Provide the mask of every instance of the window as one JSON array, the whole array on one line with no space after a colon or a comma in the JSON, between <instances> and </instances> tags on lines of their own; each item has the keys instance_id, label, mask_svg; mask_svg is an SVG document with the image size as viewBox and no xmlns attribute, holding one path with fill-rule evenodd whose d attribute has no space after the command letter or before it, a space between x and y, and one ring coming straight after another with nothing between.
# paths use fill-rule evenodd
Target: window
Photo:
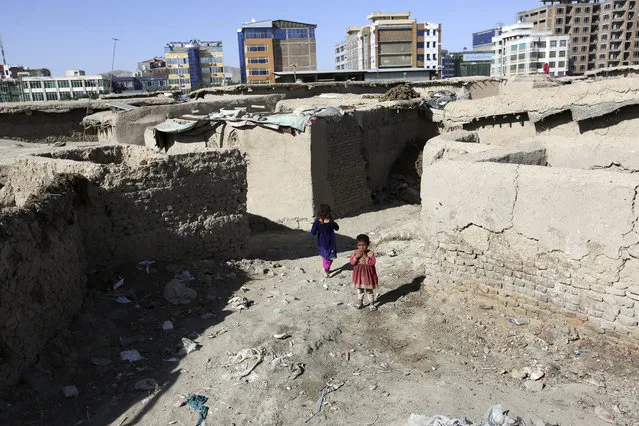
<instances>
[{"instance_id":1,"label":"window","mask_svg":"<svg viewBox=\"0 0 639 426\"><path fill-rule=\"evenodd\" d=\"M563 19L561 18L557 18L556 20L556 24L558 25L562 25L563 21Z\"/></svg>"},{"instance_id":2,"label":"window","mask_svg":"<svg viewBox=\"0 0 639 426\"><path fill-rule=\"evenodd\" d=\"M248 58L248 63L251 64L267 64L268 62L268 58L266 57L256 57L252 58ZM341 59L343 60L343 55Z\"/></svg>"},{"instance_id":3,"label":"window","mask_svg":"<svg viewBox=\"0 0 639 426\"><path fill-rule=\"evenodd\" d=\"M29 83L27 81L23 81L22 84L22 88L25 89L29 89Z\"/></svg>"},{"instance_id":4,"label":"window","mask_svg":"<svg viewBox=\"0 0 639 426\"><path fill-rule=\"evenodd\" d=\"M599 57L600 60L605 60L606 55L604 54L600 54Z\"/></svg>"},{"instance_id":5,"label":"window","mask_svg":"<svg viewBox=\"0 0 639 426\"><path fill-rule=\"evenodd\" d=\"M82 81L80 80L71 80L71 86L76 88L83 87Z\"/></svg>"},{"instance_id":6,"label":"window","mask_svg":"<svg viewBox=\"0 0 639 426\"><path fill-rule=\"evenodd\" d=\"M44 101L44 94L42 93L34 93L32 94L33 98L33 101Z\"/></svg>"},{"instance_id":7,"label":"window","mask_svg":"<svg viewBox=\"0 0 639 426\"><path fill-rule=\"evenodd\" d=\"M556 64L556 62L552 61L549 62L549 67L551 68L555 68Z\"/></svg>"},{"instance_id":8,"label":"window","mask_svg":"<svg viewBox=\"0 0 639 426\"><path fill-rule=\"evenodd\" d=\"M46 95L46 99L50 101L58 100L58 97L56 92L47 92Z\"/></svg>"},{"instance_id":9,"label":"window","mask_svg":"<svg viewBox=\"0 0 639 426\"><path fill-rule=\"evenodd\" d=\"M600 47L600 49L605 50L607 47L607 45L605 44L601 44Z\"/></svg>"},{"instance_id":10,"label":"window","mask_svg":"<svg viewBox=\"0 0 639 426\"><path fill-rule=\"evenodd\" d=\"M437 30L433 30L433 36L437 35Z\"/></svg>"},{"instance_id":11,"label":"window","mask_svg":"<svg viewBox=\"0 0 639 426\"><path fill-rule=\"evenodd\" d=\"M556 40L552 40L550 43L550 48L556 48L557 46L557 42Z\"/></svg>"},{"instance_id":12,"label":"window","mask_svg":"<svg viewBox=\"0 0 639 426\"><path fill-rule=\"evenodd\" d=\"M567 40L560 40L560 47L566 47L567 45Z\"/></svg>"},{"instance_id":13,"label":"window","mask_svg":"<svg viewBox=\"0 0 639 426\"><path fill-rule=\"evenodd\" d=\"M424 35L424 30L417 30L417 36L420 37L420 36L423 37Z\"/></svg>"},{"instance_id":14,"label":"window","mask_svg":"<svg viewBox=\"0 0 639 426\"><path fill-rule=\"evenodd\" d=\"M526 48L526 43L522 43L520 44L519 45L519 49L521 50L525 50Z\"/></svg>"},{"instance_id":15,"label":"window","mask_svg":"<svg viewBox=\"0 0 639 426\"><path fill-rule=\"evenodd\" d=\"M257 44L255 45L248 45L247 47L247 51L250 52L263 52L267 51L267 46L262 44Z\"/></svg>"},{"instance_id":16,"label":"window","mask_svg":"<svg viewBox=\"0 0 639 426\"><path fill-rule=\"evenodd\" d=\"M549 57L551 58L555 58L557 54L557 52L555 51L550 51L549 53Z\"/></svg>"},{"instance_id":17,"label":"window","mask_svg":"<svg viewBox=\"0 0 639 426\"><path fill-rule=\"evenodd\" d=\"M582 46L581 48L581 52L585 52L588 51L588 47L586 46ZM560 55L561 57L561 53L565 53L564 52L560 52Z\"/></svg>"},{"instance_id":18,"label":"window","mask_svg":"<svg viewBox=\"0 0 639 426\"><path fill-rule=\"evenodd\" d=\"M67 80L58 80L57 83L58 87L61 88L66 88L70 87L69 81Z\"/></svg>"},{"instance_id":19,"label":"window","mask_svg":"<svg viewBox=\"0 0 639 426\"><path fill-rule=\"evenodd\" d=\"M42 82L40 81L31 81L30 84L31 89L37 88L41 88L42 86Z\"/></svg>"},{"instance_id":20,"label":"window","mask_svg":"<svg viewBox=\"0 0 639 426\"><path fill-rule=\"evenodd\" d=\"M517 59L517 54L514 54L510 56L510 60L513 62L515 62Z\"/></svg>"},{"instance_id":21,"label":"window","mask_svg":"<svg viewBox=\"0 0 639 426\"><path fill-rule=\"evenodd\" d=\"M588 33L589 31L589 27L583 27L583 31L584 33Z\"/></svg>"},{"instance_id":22,"label":"window","mask_svg":"<svg viewBox=\"0 0 639 426\"><path fill-rule=\"evenodd\" d=\"M590 18L588 17L584 17L584 23L588 23L590 22Z\"/></svg>"},{"instance_id":23,"label":"window","mask_svg":"<svg viewBox=\"0 0 639 426\"><path fill-rule=\"evenodd\" d=\"M558 67L561 68L565 68L565 63L566 65L565 61L559 61L558 63Z\"/></svg>"},{"instance_id":24,"label":"window","mask_svg":"<svg viewBox=\"0 0 639 426\"><path fill-rule=\"evenodd\" d=\"M85 93L83 91L79 91L77 92L73 92L74 96L75 97L77 98L85 96Z\"/></svg>"},{"instance_id":25,"label":"window","mask_svg":"<svg viewBox=\"0 0 639 426\"><path fill-rule=\"evenodd\" d=\"M578 24L582 21L581 20L579 17L575 17L574 19L574 23L577 24Z\"/></svg>"},{"instance_id":26,"label":"window","mask_svg":"<svg viewBox=\"0 0 639 426\"><path fill-rule=\"evenodd\" d=\"M566 57L566 51L563 51L563 50L559 52L559 57ZM582 46L582 49L586 49L585 45L583 48Z\"/></svg>"},{"instance_id":27,"label":"window","mask_svg":"<svg viewBox=\"0 0 639 426\"><path fill-rule=\"evenodd\" d=\"M580 67L580 71L584 71L585 69L585 65L581 65Z\"/></svg>"},{"instance_id":28,"label":"window","mask_svg":"<svg viewBox=\"0 0 639 426\"><path fill-rule=\"evenodd\" d=\"M608 39L608 35L606 34L605 34L601 36L601 40L606 40Z\"/></svg>"},{"instance_id":29,"label":"window","mask_svg":"<svg viewBox=\"0 0 639 426\"><path fill-rule=\"evenodd\" d=\"M426 47L429 48L430 48L430 42L426 42Z\"/></svg>"},{"instance_id":30,"label":"window","mask_svg":"<svg viewBox=\"0 0 639 426\"><path fill-rule=\"evenodd\" d=\"M559 15L563 14L563 10L564 12L563 8L557 8L557 12L555 12Z\"/></svg>"},{"instance_id":31,"label":"window","mask_svg":"<svg viewBox=\"0 0 639 426\"><path fill-rule=\"evenodd\" d=\"M517 45L512 45L511 48L511 52L513 52L517 50Z\"/></svg>"},{"instance_id":32,"label":"window","mask_svg":"<svg viewBox=\"0 0 639 426\"><path fill-rule=\"evenodd\" d=\"M572 48L572 52L576 52L578 51L578 47L574 46Z\"/></svg>"},{"instance_id":33,"label":"window","mask_svg":"<svg viewBox=\"0 0 639 426\"><path fill-rule=\"evenodd\" d=\"M579 14L580 12L581 14L581 9L582 8L579 7L575 8L575 13Z\"/></svg>"},{"instance_id":34,"label":"window","mask_svg":"<svg viewBox=\"0 0 639 426\"><path fill-rule=\"evenodd\" d=\"M308 29L304 28L299 29L295 28L297 29L289 29L287 30L287 34L289 39L302 39L309 38Z\"/></svg>"},{"instance_id":35,"label":"window","mask_svg":"<svg viewBox=\"0 0 639 426\"><path fill-rule=\"evenodd\" d=\"M573 32L576 34L580 32L580 31L579 27L574 27Z\"/></svg>"},{"instance_id":36,"label":"window","mask_svg":"<svg viewBox=\"0 0 639 426\"><path fill-rule=\"evenodd\" d=\"M44 88L56 88L55 81L51 80L47 80L43 82L44 84Z\"/></svg>"},{"instance_id":37,"label":"window","mask_svg":"<svg viewBox=\"0 0 639 426\"><path fill-rule=\"evenodd\" d=\"M420 48L423 49L424 47L424 42L417 42L417 48L420 49Z\"/></svg>"},{"instance_id":38,"label":"window","mask_svg":"<svg viewBox=\"0 0 639 426\"><path fill-rule=\"evenodd\" d=\"M520 53L518 56L518 58L520 61L525 60L525 53Z\"/></svg>"},{"instance_id":39,"label":"window","mask_svg":"<svg viewBox=\"0 0 639 426\"><path fill-rule=\"evenodd\" d=\"M585 7L584 11L586 12L584 13L590 13L590 7Z\"/></svg>"},{"instance_id":40,"label":"window","mask_svg":"<svg viewBox=\"0 0 639 426\"><path fill-rule=\"evenodd\" d=\"M426 55L426 60L431 60L431 55L429 54Z\"/></svg>"},{"instance_id":41,"label":"window","mask_svg":"<svg viewBox=\"0 0 639 426\"><path fill-rule=\"evenodd\" d=\"M60 95L60 100L70 100L71 98L71 93L69 92L61 92Z\"/></svg>"},{"instance_id":42,"label":"window","mask_svg":"<svg viewBox=\"0 0 639 426\"><path fill-rule=\"evenodd\" d=\"M584 55L583 54L580 58L581 61L586 61L586 56Z\"/></svg>"},{"instance_id":43,"label":"window","mask_svg":"<svg viewBox=\"0 0 639 426\"><path fill-rule=\"evenodd\" d=\"M96 87L97 85L95 80L86 80L85 83L86 87Z\"/></svg>"},{"instance_id":44,"label":"window","mask_svg":"<svg viewBox=\"0 0 639 426\"><path fill-rule=\"evenodd\" d=\"M540 41L535 43L536 47L542 48L546 48L546 44L547 45L545 41Z\"/></svg>"},{"instance_id":45,"label":"window","mask_svg":"<svg viewBox=\"0 0 639 426\"><path fill-rule=\"evenodd\" d=\"M437 47L437 42L433 42L433 48Z\"/></svg>"},{"instance_id":46,"label":"window","mask_svg":"<svg viewBox=\"0 0 639 426\"><path fill-rule=\"evenodd\" d=\"M539 57L540 59L544 59L546 56L546 52L539 52L538 58Z\"/></svg>"},{"instance_id":47,"label":"window","mask_svg":"<svg viewBox=\"0 0 639 426\"><path fill-rule=\"evenodd\" d=\"M249 75L254 76L264 76L268 75L268 69L250 69L249 71Z\"/></svg>"}]
</instances>

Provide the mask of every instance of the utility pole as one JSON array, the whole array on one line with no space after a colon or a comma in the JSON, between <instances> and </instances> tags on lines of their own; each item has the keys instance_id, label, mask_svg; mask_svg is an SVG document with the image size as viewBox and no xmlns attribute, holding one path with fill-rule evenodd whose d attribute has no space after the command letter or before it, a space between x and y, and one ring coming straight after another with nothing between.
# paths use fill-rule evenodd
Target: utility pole
<instances>
[{"instance_id":1,"label":"utility pole","mask_svg":"<svg viewBox=\"0 0 639 426\"><path fill-rule=\"evenodd\" d=\"M119 39L117 38L112 38L114 42L113 50L112 65L112 73L114 70L114 63L115 59L116 45L117 41L119 41Z\"/></svg>"},{"instance_id":2,"label":"utility pole","mask_svg":"<svg viewBox=\"0 0 639 426\"><path fill-rule=\"evenodd\" d=\"M2 55L3 64L6 70L7 64L4 50L3 43L1 37L0 38L0 51Z\"/></svg>"}]
</instances>

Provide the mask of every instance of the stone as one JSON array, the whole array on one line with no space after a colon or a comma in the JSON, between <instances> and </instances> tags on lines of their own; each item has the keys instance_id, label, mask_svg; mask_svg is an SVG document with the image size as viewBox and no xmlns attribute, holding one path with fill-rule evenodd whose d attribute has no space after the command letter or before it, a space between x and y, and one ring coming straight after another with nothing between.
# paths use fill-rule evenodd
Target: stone
<instances>
[{"instance_id":1,"label":"stone","mask_svg":"<svg viewBox=\"0 0 639 426\"><path fill-rule=\"evenodd\" d=\"M530 380L526 380L523 384L525 390L532 392L538 392L542 391L544 387L544 383L539 381Z\"/></svg>"}]
</instances>

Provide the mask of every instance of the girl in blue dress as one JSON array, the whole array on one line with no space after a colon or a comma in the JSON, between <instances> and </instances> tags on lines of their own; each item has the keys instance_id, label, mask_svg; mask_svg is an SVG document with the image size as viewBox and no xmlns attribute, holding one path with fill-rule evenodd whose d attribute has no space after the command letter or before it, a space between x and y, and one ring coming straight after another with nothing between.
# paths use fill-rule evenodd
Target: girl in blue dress
<instances>
[{"instance_id":1,"label":"girl in blue dress","mask_svg":"<svg viewBox=\"0 0 639 426\"><path fill-rule=\"evenodd\" d=\"M330 206L326 204L320 204L319 211L317 217L313 224L311 231L311 235L317 235L317 244L320 255L322 258L322 266L328 279L330 276L330 270L333 260L337 258L336 243L336 236L335 231L339 230L338 224L332 219Z\"/></svg>"}]
</instances>

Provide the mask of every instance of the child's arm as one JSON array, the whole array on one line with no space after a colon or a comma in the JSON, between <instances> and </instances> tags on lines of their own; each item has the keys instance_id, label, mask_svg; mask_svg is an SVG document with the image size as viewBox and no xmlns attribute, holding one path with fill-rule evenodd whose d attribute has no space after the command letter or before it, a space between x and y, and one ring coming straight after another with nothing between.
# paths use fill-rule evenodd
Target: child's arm
<instances>
[{"instance_id":1,"label":"child's arm","mask_svg":"<svg viewBox=\"0 0 639 426\"><path fill-rule=\"evenodd\" d=\"M374 253L371 251L370 250L367 254L368 259L367 260L367 265L372 266L374 266L376 263L376 259Z\"/></svg>"},{"instance_id":2,"label":"child's arm","mask_svg":"<svg viewBox=\"0 0 639 426\"><path fill-rule=\"evenodd\" d=\"M355 251L350 258L349 262L350 262L351 265L355 265L357 264L359 260L358 253L359 252Z\"/></svg>"},{"instance_id":3,"label":"child's arm","mask_svg":"<svg viewBox=\"0 0 639 426\"><path fill-rule=\"evenodd\" d=\"M310 232L313 236L317 234L318 230L319 224L320 223L318 219L316 219L313 224L312 227L311 232Z\"/></svg>"},{"instance_id":4,"label":"child's arm","mask_svg":"<svg viewBox=\"0 0 639 426\"><path fill-rule=\"evenodd\" d=\"M340 230L339 229L339 225L335 222L333 220L333 229L336 231Z\"/></svg>"}]
</instances>

